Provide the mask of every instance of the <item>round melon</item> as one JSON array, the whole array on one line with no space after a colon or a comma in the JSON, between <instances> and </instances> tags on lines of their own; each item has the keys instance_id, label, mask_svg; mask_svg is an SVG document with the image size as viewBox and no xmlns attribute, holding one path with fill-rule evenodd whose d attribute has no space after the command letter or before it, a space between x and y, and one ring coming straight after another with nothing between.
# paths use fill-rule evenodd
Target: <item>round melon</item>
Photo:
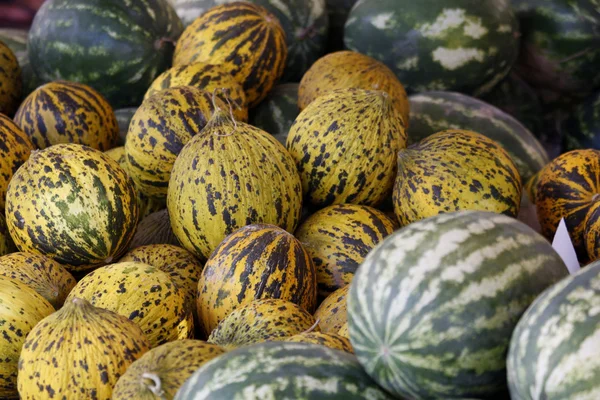
<instances>
[{"instance_id":1,"label":"round melon","mask_svg":"<svg viewBox=\"0 0 600 400\"><path fill-rule=\"evenodd\" d=\"M366 256L376 245L397 228L397 223L381 212L371 207L348 204L339 204L322 209L309 217L300 225L295 234L311 258L317 271L318 293L322 298L347 285L351 282L355 272Z\"/></svg>"},{"instance_id":2,"label":"round melon","mask_svg":"<svg viewBox=\"0 0 600 400\"><path fill-rule=\"evenodd\" d=\"M271 134L281 143L285 145L291 127L300 112L298 105L298 92L299 84L295 83L288 83L276 86L270 93L269 96L258 105L252 112L250 118L250 124L263 130Z\"/></svg>"},{"instance_id":3,"label":"round melon","mask_svg":"<svg viewBox=\"0 0 600 400\"><path fill-rule=\"evenodd\" d=\"M347 306L346 299L350 286L349 284L335 291L322 301L315 313L314 316L319 322L320 330L325 333L337 334L347 322Z\"/></svg>"},{"instance_id":4,"label":"round melon","mask_svg":"<svg viewBox=\"0 0 600 400\"><path fill-rule=\"evenodd\" d=\"M283 74L287 57L287 49L285 33L277 18L263 7L249 2L235 2L214 7L198 18L186 28L181 37L177 42L173 61L174 67L199 62L222 65L243 87L250 107L257 106L268 93Z\"/></svg>"},{"instance_id":5,"label":"round melon","mask_svg":"<svg viewBox=\"0 0 600 400\"><path fill-rule=\"evenodd\" d=\"M597 311L600 300L600 261L587 266L577 273L562 280L542 293L524 314L513 332L507 359L508 381L511 398L527 400L556 399L594 399L600 397L600 315Z\"/></svg>"},{"instance_id":6,"label":"round melon","mask_svg":"<svg viewBox=\"0 0 600 400\"><path fill-rule=\"evenodd\" d=\"M29 137L8 117L0 113L0 210L4 211L6 194L7 188L13 175L17 170L29 157L31 153L35 148Z\"/></svg>"},{"instance_id":7,"label":"round melon","mask_svg":"<svg viewBox=\"0 0 600 400\"><path fill-rule=\"evenodd\" d=\"M368 90L379 90L388 93L394 106L403 119L404 124L407 128L409 124L409 102L404 87L395 75L387 66L373 58L353 51L339 51L325 56L315 62L302 78L299 89L298 104L301 110L305 109L314 99L331 91L339 89L356 88Z\"/></svg>"},{"instance_id":8,"label":"round melon","mask_svg":"<svg viewBox=\"0 0 600 400\"><path fill-rule=\"evenodd\" d=\"M297 334L315 329L316 321L310 313L296 304L280 299L261 299L249 303L234 310L226 316L210 334L207 342L219 345L228 350L238 347L266 341L284 340Z\"/></svg>"},{"instance_id":9,"label":"round melon","mask_svg":"<svg viewBox=\"0 0 600 400\"><path fill-rule=\"evenodd\" d=\"M344 42L347 48L370 56L384 63L391 69L410 92L419 92L433 90L449 90L478 95L488 92L507 75L517 57L519 48L518 22L508 0L493 0L482 2L475 2L471 0L428 0L411 2L392 0L364 0L357 3L351 11L344 29Z\"/></svg>"},{"instance_id":10,"label":"round melon","mask_svg":"<svg viewBox=\"0 0 600 400\"><path fill-rule=\"evenodd\" d=\"M38 322L55 311L51 304L35 291L24 283L4 276L0 281L0 352L1 356L0 363L0 397L4 399L19 398L17 391L18 362L23 344L27 335Z\"/></svg>"},{"instance_id":11,"label":"round melon","mask_svg":"<svg viewBox=\"0 0 600 400\"><path fill-rule=\"evenodd\" d=\"M515 164L509 155L498 143L479 133L463 130L447 130L430 136L406 149L401 150L398 156L398 173L393 195L395 213L402 226L442 213L463 210L491 211L517 217L521 204L522 185L519 173Z\"/></svg>"},{"instance_id":12,"label":"round melon","mask_svg":"<svg viewBox=\"0 0 600 400\"><path fill-rule=\"evenodd\" d=\"M173 399L177 391L190 376L205 363L224 353L223 349L216 345L197 340L185 339L163 344L151 350L134 362L118 380L112 394L112 400L150 400Z\"/></svg>"},{"instance_id":13,"label":"round melon","mask_svg":"<svg viewBox=\"0 0 600 400\"><path fill-rule=\"evenodd\" d=\"M42 149L53 145L65 143L82 144L103 151L109 150L116 144L119 133L119 127L111 105L96 91L89 86L72 82L60 81L55 81L39 87L25 99L19 108L15 116L15 121L30 138L36 147Z\"/></svg>"},{"instance_id":14,"label":"round melon","mask_svg":"<svg viewBox=\"0 0 600 400\"><path fill-rule=\"evenodd\" d=\"M15 246L9 233L4 216L0 212L0 256L11 253L11 252L15 251Z\"/></svg>"},{"instance_id":15,"label":"round melon","mask_svg":"<svg viewBox=\"0 0 600 400\"><path fill-rule=\"evenodd\" d=\"M109 310L126 317L140 326L150 343L151 347L155 347L164 343L181 339L190 338L193 333L193 322L191 313L185 305L185 291L176 286L168 274L153 266L139 262L130 261L113 264L96 269L82 278L69 294L67 301L74 298L80 298L89 301L92 305Z\"/></svg>"},{"instance_id":16,"label":"round melon","mask_svg":"<svg viewBox=\"0 0 600 400\"><path fill-rule=\"evenodd\" d=\"M28 30L20 28L0 28L0 42L3 42L13 53L19 62L19 66L22 59L27 57L27 52Z\"/></svg>"},{"instance_id":17,"label":"round melon","mask_svg":"<svg viewBox=\"0 0 600 400\"><path fill-rule=\"evenodd\" d=\"M30 62L36 75L46 82L59 79L86 84L99 91L116 108L139 106L145 92L155 78L170 66L175 42L183 31L183 25L167 0L131 0L126 3L121 0L47 0L38 10L32 24L29 36L28 47Z\"/></svg>"},{"instance_id":18,"label":"round melon","mask_svg":"<svg viewBox=\"0 0 600 400\"><path fill-rule=\"evenodd\" d=\"M227 111L217 108L211 120L201 133L192 138L181 151L173 167L168 187L168 209L173 230L183 247L205 260L227 235L244 226L257 223L272 224L291 232L298 226L302 207L302 191L301 182L292 157L278 141L266 132L247 124L233 120Z\"/></svg>"},{"instance_id":19,"label":"round melon","mask_svg":"<svg viewBox=\"0 0 600 400\"><path fill-rule=\"evenodd\" d=\"M6 217L9 231L18 248L25 252L46 255L73 270L84 270L113 261L125 252L135 231L139 211L134 184L118 163L101 152L85 146L74 144L60 144L35 152L13 177L8 187L6 203Z\"/></svg>"},{"instance_id":20,"label":"round melon","mask_svg":"<svg viewBox=\"0 0 600 400\"><path fill-rule=\"evenodd\" d=\"M344 351L348 353L353 353L353 350L350 341L345 337L340 336L336 334L332 334L317 332L308 332L304 333L301 333L284 339L285 342L305 343L312 343L328 347L334 349Z\"/></svg>"},{"instance_id":21,"label":"round melon","mask_svg":"<svg viewBox=\"0 0 600 400\"><path fill-rule=\"evenodd\" d=\"M18 391L22 400L31 400L49 398L110 399L113 388L119 378L134 361L149 350L149 343L140 328L133 322L124 317L106 309L94 307L86 301L78 298L71 298L61 309L41 320L31 331L24 343L19 360L18 379Z\"/></svg>"},{"instance_id":22,"label":"round melon","mask_svg":"<svg viewBox=\"0 0 600 400\"><path fill-rule=\"evenodd\" d=\"M214 251L206 263L199 280L197 294L197 309L205 334L210 334L220 321L224 320L232 311L255 300L266 299L281 299L297 304L312 313L317 305L317 285L315 268L309 256L300 242L293 235L278 227L267 225L256 224L243 227L227 237Z\"/></svg>"},{"instance_id":23,"label":"round melon","mask_svg":"<svg viewBox=\"0 0 600 400\"><path fill-rule=\"evenodd\" d=\"M392 400L391 396L378 387L365 373L353 355L316 344L303 343L267 342L244 347L231 351L205 364L188 379L175 396L176 400L195 400L251 398L260 399L300 399L323 400L331 399L358 400Z\"/></svg>"},{"instance_id":24,"label":"round melon","mask_svg":"<svg viewBox=\"0 0 600 400\"><path fill-rule=\"evenodd\" d=\"M179 246L179 243L171 227L168 210L164 209L150 214L139 223L135 234L130 244L130 249L134 249L141 246L156 244L167 244Z\"/></svg>"},{"instance_id":25,"label":"round melon","mask_svg":"<svg viewBox=\"0 0 600 400\"><path fill-rule=\"evenodd\" d=\"M201 132L211 118L216 106L226 109L227 105L210 93L190 86L180 86L158 92L145 100L136 112L131 121L125 145L126 163L127 169L139 190L147 196L164 199L167 195L167 191L172 168L175 161L185 145L193 137Z\"/></svg>"},{"instance_id":26,"label":"round melon","mask_svg":"<svg viewBox=\"0 0 600 400\"><path fill-rule=\"evenodd\" d=\"M131 120L136 111L138 107L127 107L115 110L114 109L115 116L118 124L119 130L119 135L115 146L124 146L126 140L126 136L128 131Z\"/></svg>"},{"instance_id":27,"label":"round melon","mask_svg":"<svg viewBox=\"0 0 600 400\"><path fill-rule=\"evenodd\" d=\"M22 92L22 86L21 69L14 53L6 44L2 42L0 37L0 113L10 116L12 116L18 106Z\"/></svg>"},{"instance_id":28,"label":"round melon","mask_svg":"<svg viewBox=\"0 0 600 400\"><path fill-rule=\"evenodd\" d=\"M584 232L583 232L587 258L583 260L592 262L600 259L600 202L596 201L587 213L584 223Z\"/></svg>"},{"instance_id":29,"label":"round melon","mask_svg":"<svg viewBox=\"0 0 600 400\"><path fill-rule=\"evenodd\" d=\"M243 88L223 66L219 65L214 65L201 62L194 63L171 68L156 78L148 90L145 95L145 99L162 90L180 86L191 86L209 93L214 94L226 103L230 100L230 104L235 119L245 122L248 120L247 100Z\"/></svg>"},{"instance_id":30,"label":"round melon","mask_svg":"<svg viewBox=\"0 0 600 400\"><path fill-rule=\"evenodd\" d=\"M464 211L443 214L408 225L386 238L366 259L358 270L348 295L348 324L351 343L360 362L368 374L390 393L400 398L490 398L504 390L506 383L506 357L511 334L521 315L542 291L566 276L568 272L561 258L548 241L524 224L508 216L478 211Z\"/></svg>"},{"instance_id":31,"label":"round melon","mask_svg":"<svg viewBox=\"0 0 600 400\"><path fill-rule=\"evenodd\" d=\"M293 125L287 140L287 148L295 161L302 180L303 192L310 203L317 207L346 203L369 205L377 205L390 194L396 172L396 160L398 151L405 147L407 136L402 118L393 105L390 97L386 92L360 89L340 89L319 97L300 113Z\"/></svg>"},{"instance_id":32,"label":"round melon","mask_svg":"<svg viewBox=\"0 0 600 400\"><path fill-rule=\"evenodd\" d=\"M337 333L339 336L350 339L349 329L349 325L348 322L345 322Z\"/></svg>"},{"instance_id":33,"label":"round melon","mask_svg":"<svg viewBox=\"0 0 600 400\"><path fill-rule=\"evenodd\" d=\"M55 261L45 256L20 252L16 252L0 257L0 276L10 278L21 282L32 288L48 301L55 309L59 309L76 283L74 277L61 265Z\"/></svg>"}]
</instances>

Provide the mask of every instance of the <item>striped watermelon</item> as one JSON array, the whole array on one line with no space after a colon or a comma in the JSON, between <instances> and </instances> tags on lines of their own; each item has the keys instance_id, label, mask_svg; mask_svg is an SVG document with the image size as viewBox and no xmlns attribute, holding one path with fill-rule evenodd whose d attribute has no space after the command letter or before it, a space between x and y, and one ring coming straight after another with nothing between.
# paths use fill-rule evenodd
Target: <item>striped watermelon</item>
<instances>
[{"instance_id":1,"label":"striped watermelon","mask_svg":"<svg viewBox=\"0 0 600 400\"><path fill-rule=\"evenodd\" d=\"M550 161L545 150L532 133L514 118L498 109L482 101L462 94L450 92L424 92L410 97L410 124L408 137L411 144L440 131L451 129L463 129L478 132L499 143L509 154L515 163L524 182Z\"/></svg>"},{"instance_id":2,"label":"striped watermelon","mask_svg":"<svg viewBox=\"0 0 600 400\"><path fill-rule=\"evenodd\" d=\"M280 142L285 145L291 127L300 112L298 105L298 89L299 85L296 83L289 83L276 86L271 92L268 97L264 100L252 111L250 121L251 124L273 135Z\"/></svg>"},{"instance_id":3,"label":"striped watermelon","mask_svg":"<svg viewBox=\"0 0 600 400\"><path fill-rule=\"evenodd\" d=\"M586 399L593 400L600 398L600 314L597 309L600 304L600 261L587 266L576 274L568 277L543 292L529 308L519 322L513 334L507 359L508 380L512 400Z\"/></svg>"},{"instance_id":4,"label":"striped watermelon","mask_svg":"<svg viewBox=\"0 0 600 400\"><path fill-rule=\"evenodd\" d=\"M562 124L561 128L563 135L565 151L590 148L600 150L600 91L589 97L580 104L577 107Z\"/></svg>"},{"instance_id":5,"label":"striped watermelon","mask_svg":"<svg viewBox=\"0 0 600 400\"><path fill-rule=\"evenodd\" d=\"M30 31L28 49L31 64L36 74L45 81L60 79L88 84L106 97L115 108L139 105L145 92L157 75L170 67L175 42L184 29L172 6L165 0L64 0L47 0L37 12Z\"/></svg>"},{"instance_id":6,"label":"striped watermelon","mask_svg":"<svg viewBox=\"0 0 600 400\"><path fill-rule=\"evenodd\" d=\"M384 389L401 398L433 399L489 398L506 388L505 358L511 334L521 315L543 290L568 274L561 258L544 238L522 223L510 217L486 212L463 211L444 214L414 223L397 231L371 252L357 272L348 295L348 322L351 341L361 365Z\"/></svg>"},{"instance_id":7,"label":"striped watermelon","mask_svg":"<svg viewBox=\"0 0 600 400\"><path fill-rule=\"evenodd\" d=\"M366 400L393 399L367 376L358 363L355 356L339 350L335 350L316 344L280 342L267 342L239 348L226 353L205 364L188 379L175 396L175 400L242 399L302 399L321 400L332 399L355 400Z\"/></svg>"},{"instance_id":8,"label":"striped watermelon","mask_svg":"<svg viewBox=\"0 0 600 400\"><path fill-rule=\"evenodd\" d=\"M517 56L518 49L517 21L508 0L475 1L471 0L432 0L410 1L386 0L362 0L354 6L345 25L344 42L348 48L368 55L383 62L394 71L408 91L451 90L478 95L490 90L507 75Z\"/></svg>"}]
</instances>

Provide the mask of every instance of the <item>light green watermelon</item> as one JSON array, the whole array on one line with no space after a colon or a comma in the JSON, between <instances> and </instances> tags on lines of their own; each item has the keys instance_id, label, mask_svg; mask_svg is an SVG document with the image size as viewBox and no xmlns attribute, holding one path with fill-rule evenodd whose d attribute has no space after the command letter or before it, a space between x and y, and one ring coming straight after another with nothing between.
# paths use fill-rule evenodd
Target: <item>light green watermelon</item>
<instances>
[{"instance_id":1,"label":"light green watermelon","mask_svg":"<svg viewBox=\"0 0 600 400\"><path fill-rule=\"evenodd\" d=\"M487 399L499 394L506 388L506 356L512 332L521 315L542 291L567 275L567 268L547 240L524 224L508 216L486 212L462 211L440 215L408 225L389 236L370 253L356 272L347 297L349 333L357 358L366 371L379 385L398 398L419 399L457 399L472 398Z\"/></svg>"},{"instance_id":2,"label":"light green watermelon","mask_svg":"<svg viewBox=\"0 0 600 400\"><path fill-rule=\"evenodd\" d=\"M298 90L299 84L293 83L277 85L265 100L260 104L251 112L250 121L251 124L275 136L285 146L290 128L300 111L298 107Z\"/></svg>"},{"instance_id":3,"label":"light green watermelon","mask_svg":"<svg viewBox=\"0 0 600 400\"><path fill-rule=\"evenodd\" d=\"M521 318L513 334L507 361L508 379L511 398L515 400L549 400L570 399L593 400L600 399L600 261L587 266L574 275L570 276L551 287L541 294Z\"/></svg>"}]
</instances>

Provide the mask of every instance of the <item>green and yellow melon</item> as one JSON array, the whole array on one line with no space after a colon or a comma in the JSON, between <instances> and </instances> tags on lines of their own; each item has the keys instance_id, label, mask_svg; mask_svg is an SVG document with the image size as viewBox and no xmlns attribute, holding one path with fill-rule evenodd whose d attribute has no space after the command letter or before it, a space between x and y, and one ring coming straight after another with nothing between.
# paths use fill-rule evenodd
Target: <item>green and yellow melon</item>
<instances>
[{"instance_id":1,"label":"green and yellow melon","mask_svg":"<svg viewBox=\"0 0 600 400\"><path fill-rule=\"evenodd\" d=\"M257 224L243 227L227 237L214 251L205 266L198 284L197 297L197 308L204 332L209 335L220 321L224 320L234 310L255 300L268 299L279 299L292 302L313 313L317 303L317 284L315 267L302 245L294 236L282 229L274 226Z\"/></svg>"},{"instance_id":2,"label":"green and yellow melon","mask_svg":"<svg viewBox=\"0 0 600 400\"><path fill-rule=\"evenodd\" d=\"M325 333L337 334L347 322L347 307L346 298L351 285L347 285L335 291L322 301L314 315L319 322L320 330Z\"/></svg>"},{"instance_id":3,"label":"green and yellow melon","mask_svg":"<svg viewBox=\"0 0 600 400\"><path fill-rule=\"evenodd\" d=\"M168 274L153 266L139 262L121 262L98 268L82 278L69 294L67 301L74 298L79 298L87 300L95 307L101 307L126 317L139 325L153 347L171 341L188 338L193 334L193 318L185 303L185 292L176 285Z\"/></svg>"},{"instance_id":4,"label":"green and yellow melon","mask_svg":"<svg viewBox=\"0 0 600 400\"><path fill-rule=\"evenodd\" d=\"M11 238L6 225L5 217L0 212L0 256L8 254L15 251L15 247L14 243Z\"/></svg>"},{"instance_id":5,"label":"green and yellow melon","mask_svg":"<svg viewBox=\"0 0 600 400\"><path fill-rule=\"evenodd\" d=\"M376 245L397 228L397 223L378 210L367 206L348 204L340 204L327 207L318 211L309 217L300 225L295 234L312 259L317 272L318 293L323 299L338 289L350 284L355 272L366 256Z\"/></svg>"},{"instance_id":6,"label":"green and yellow melon","mask_svg":"<svg viewBox=\"0 0 600 400\"><path fill-rule=\"evenodd\" d=\"M349 328L348 322L345 322L337 333L340 336L350 339Z\"/></svg>"},{"instance_id":7,"label":"green and yellow melon","mask_svg":"<svg viewBox=\"0 0 600 400\"><path fill-rule=\"evenodd\" d=\"M583 260L592 262L600 259L600 202L596 201L590 208L586 216L584 224L584 233L583 231L585 246L586 248L587 258Z\"/></svg>"},{"instance_id":8,"label":"green and yellow melon","mask_svg":"<svg viewBox=\"0 0 600 400\"><path fill-rule=\"evenodd\" d=\"M213 7L194 21L183 33L177 42L173 62L174 67L199 62L221 65L241 84L246 94L249 107L252 108L260 103L283 74L287 58L287 47L285 33L278 19L264 8L249 2L237 2Z\"/></svg>"},{"instance_id":9,"label":"green and yellow melon","mask_svg":"<svg viewBox=\"0 0 600 400\"><path fill-rule=\"evenodd\" d=\"M11 117L17 108L21 99L22 87L21 70L17 58L11 49L4 43L0 40L0 113Z\"/></svg>"},{"instance_id":10,"label":"green and yellow melon","mask_svg":"<svg viewBox=\"0 0 600 400\"><path fill-rule=\"evenodd\" d=\"M404 87L393 72L384 64L366 55L347 50L328 54L316 61L304 75L300 83L298 101L299 108L303 110L316 98L334 90L352 88L384 91L390 96L392 103L398 112L402 116L405 127L409 126L409 101Z\"/></svg>"},{"instance_id":11,"label":"green and yellow melon","mask_svg":"<svg viewBox=\"0 0 600 400\"><path fill-rule=\"evenodd\" d=\"M312 343L328 347L334 349L344 351L348 353L353 353L352 346L348 338L331 333L313 332L305 332L284 339L285 342L306 343Z\"/></svg>"},{"instance_id":12,"label":"green and yellow melon","mask_svg":"<svg viewBox=\"0 0 600 400\"><path fill-rule=\"evenodd\" d=\"M26 337L38 322L55 311L51 304L35 291L23 282L6 277L3 277L0 281L0 397L4 399L15 399L19 398L17 390L18 360Z\"/></svg>"},{"instance_id":13,"label":"green and yellow melon","mask_svg":"<svg viewBox=\"0 0 600 400\"><path fill-rule=\"evenodd\" d=\"M59 309L76 283L75 279L66 269L66 268L55 261L45 256L20 252L16 252L0 257L0 276L10 278L21 282L32 288L48 301L55 309Z\"/></svg>"},{"instance_id":14,"label":"green and yellow melon","mask_svg":"<svg viewBox=\"0 0 600 400\"><path fill-rule=\"evenodd\" d=\"M77 83L64 81L56 81L44 85L38 88L26 98L20 106L15 116L15 121L31 139L36 147L42 149L56 144L67 143L82 144L105 152L116 145L119 133L119 127L112 107L101 94L89 86Z\"/></svg>"},{"instance_id":15,"label":"green and yellow melon","mask_svg":"<svg viewBox=\"0 0 600 400\"><path fill-rule=\"evenodd\" d=\"M192 138L179 154L173 167L168 187L168 207L172 228L182 246L205 260L226 236L243 226L259 223L276 225L290 232L294 231L300 219L302 206L302 186L294 161L283 145L266 132L247 124L233 120L229 113L218 106L211 120L201 133Z\"/></svg>"},{"instance_id":16,"label":"green and yellow melon","mask_svg":"<svg viewBox=\"0 0 600 400\"><path fill-rule=\"evenodd\" d=\"M227 350L231 350L237 347L268 341L274 341L283 340L306 331L317 329L316 321L310 313L296 304L280 299L262 299L254 301L234 310L225 317L211 333L208 339L209 343L217 344Z\"/></svg>"},{"instance_id":17,"label":"green and yellow melon","mask_svg":"<svg viewBox=\"0 0 600 400\"><path fill-rule=\"evenodd\" d=\"M156 244L167 244L179 246L177 238L173 232L170 222L169 214L167 208L148 215L146 218L142 219L138 225L137 230L130 244L130 249L134 249L141 246Z\"/></svg>"},{"instance_id":18,"label":"green and yellow melon","mask_svg":"<svg viewBox=\"0 0 600 400\"><path fill-rule=\"evenodd\" d=\"M192 374L204 364L226 352L219 346L198 340L184 339L173 342L166 343L150 350L129 366L124 374L120 377L115 386L112 395L112 400L172 400L177 391Z\"/></svg>"},{"instance_id":19,"label":"green and yellow melon","mask_svg":"<svg viewBox=\"0 0 600 400\"><path fill-rule=\"evenodd\" d=\"M138 220L139 209L134 183L118 163L100 151L77 144L60 144L35 152L13 177L8 187L6 203L6 218L9 231L18 248L25 252L46 255L73 270L85 270L115 260L126 251L135 231Z\"/></svg>"},{"instance_id":20,"label":"green and yellow melon","mask_svg":"<svg viewBox=\"0 0 600 400\"><path fill-rule=\"evenodd\" d=\"M18 380L18 389L21 399L28 400L60 398L71 399L110 399L113 389L119 378L134 361L149 350L150 344L140 328L133 322L118 314L103 308L95 307L86 301L78 298L71 298L61 309L41 320L31 331L24 343L19 359Z\"/></svg>"},{"instance_id":21,"label":"green and yellow melon","mask_svg":"<svg viewBox=\"0 0 600 400\"><path fill-rule=\"evenodd\" d=\"M393 105L390 96L385 92L360 89L340 89L326 94L315 99L299 115L293 125L287 140L287 148L295 161L302 180L303 192L310 203L318 208L334 204L348 203L374 206L382 202L391 192L396 171L396 159L398 151L405 147L407 138L402 117Z\"/></svg>"},{"instance_id":22,"label":"green and yellow melon","mask_svg":"<svg viewBox=\"0 0 600 400\"><path fill-rule=\"evenodd\" d=\"M475 210L501 213L514 217L518 215L521 202L522 184L518 169L506 150L496 142L481 134L471 131L454 129L437 133L428 137L406 149L401 150L398 155L398 172L393 196L395 212L401 225L405 226L416 221L443 213L465 210Z\"/></svg>"}]
</instances>

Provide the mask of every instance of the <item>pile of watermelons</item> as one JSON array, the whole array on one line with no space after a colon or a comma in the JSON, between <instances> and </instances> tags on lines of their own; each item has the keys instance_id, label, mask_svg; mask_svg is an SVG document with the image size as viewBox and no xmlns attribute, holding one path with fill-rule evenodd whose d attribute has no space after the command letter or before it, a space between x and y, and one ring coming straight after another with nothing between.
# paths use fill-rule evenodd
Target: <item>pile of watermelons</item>
<instances>
[{"instance_id":1,"label":"pile of watermelons","mask_svg":"<svg viewBox=\"0 0 600 400\"><path fill-rule=\"evenodd\" d=\"M28 31L0 28L0 399L207 399L214 400L363 399L600 400L600 46L600 1L594 0L192 0L46 0ZM551 243L562 220L570 238L560 255ZM566 257L570 242L576 263Z\"/></svg>"}]
</instances>

